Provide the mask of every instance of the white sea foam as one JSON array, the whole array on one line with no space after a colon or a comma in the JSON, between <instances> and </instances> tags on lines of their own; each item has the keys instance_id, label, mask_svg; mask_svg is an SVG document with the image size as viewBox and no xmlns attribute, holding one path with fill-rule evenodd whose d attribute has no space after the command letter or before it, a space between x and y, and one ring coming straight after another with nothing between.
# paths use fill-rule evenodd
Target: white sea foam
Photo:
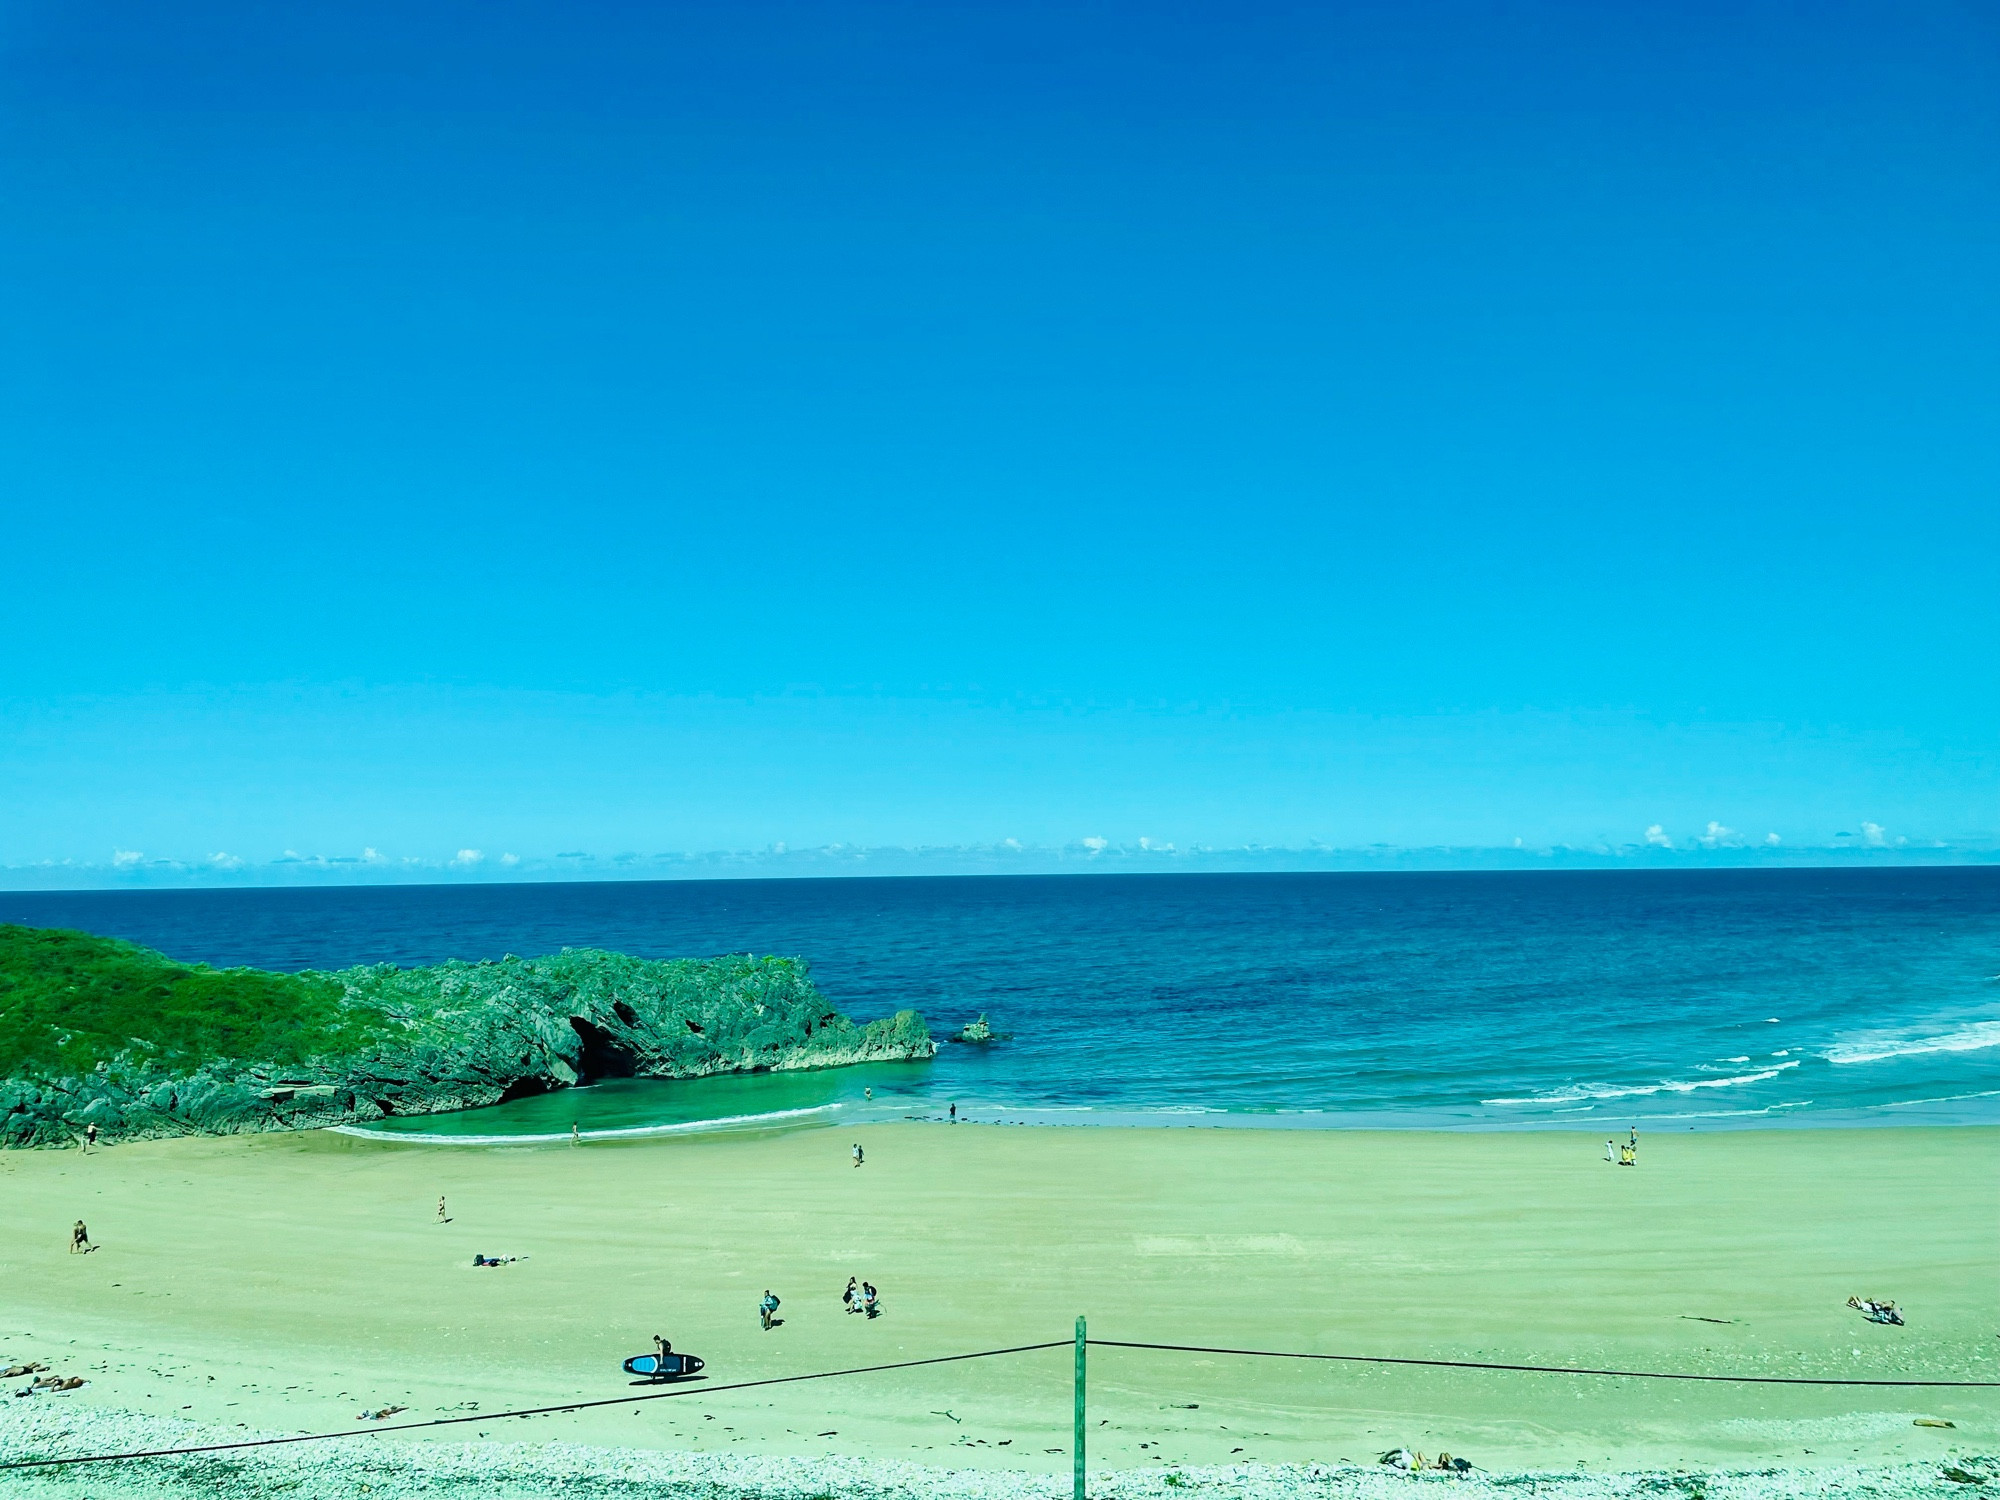
<instances>
[{"instance_id":1,"label":"white sea foam","mask_svg":"<svg viewBox=\"0 0 2000 1500\"><path fill-rule=\"evenodd\" d=\"M1856 1064L1916 1055L1971 1051L2000 1046L2000 1019L1973 1023L1952 1031L1923 1035L1883 1033L1862 1036L1830 1046L1824 1055L1833 1064Z\"/></svg>"},{"instance_id":2,"label":"white sea foam","mask_svg":"<svg viewBox=\"0 0 2000 1500\"><path fill-rule=\"evenodd\" d=\"M754 1126L828 1113L843 1106L837 1103L804 1108L676 1123L581 1131L575 1138L568 1132L549 1134L478 1134L426 1133L376 1130L354 1125L327 1127L333 1132L384 1143L459 1146L512 1146L562 1143L577 1139L588 1141L636 1138Z\"/></svg>"},{"instance_id":3,"label":"white sea foam","mask_svg":"<svg viewBox=\"0 0 2000 1500\"><path fill-rule=\"evenodd\" d=\"M1569 1104L1585 1100L1599 1100L1656 1095L1662 1093L1685 1093L1697 1090L1737 1086L1768 1080L1799 1064L1793 1060L1766 1070L1723 1078L1696 1080L1671 1080L1644 1086L1581 1085L1546 1095L1512 1098L1496 1098L1481 1100L1484 1105L1520 1105L1535 1106Z\"/></svg>"}]
</instances>

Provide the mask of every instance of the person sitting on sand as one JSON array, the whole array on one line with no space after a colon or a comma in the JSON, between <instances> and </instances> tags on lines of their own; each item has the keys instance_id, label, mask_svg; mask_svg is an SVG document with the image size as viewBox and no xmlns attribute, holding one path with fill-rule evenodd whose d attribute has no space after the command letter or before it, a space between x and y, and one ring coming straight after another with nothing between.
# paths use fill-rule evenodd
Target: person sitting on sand
<instances>
[{"instance_id":1,"label":"person sitting on sand","mask_svg":"<svg viewBox=\"0 0 2000 1500\"><path fill-rule=\"evenodd\" d=\"M88 1230L83 1220L79 1219L74 1224L69 1249L70 1253L89 1253L95 1248L90 1241Z\"/></svg>"},{"instance_id":2,"label":"person sitting on sand","mask_svg":"<svg viewBox=\"0 0 2000 1500\"><path fill-rule=\"evenodd\" d=\"M776 1326L777 1321L774 1316L780 1304L780 1299L766 1288L759 1304L759 1308L762 1327L767 1331Z\"/></svg>"},{"instance_id":3,"label":"person sitting on sand","mask_svg":"<svg viewBox=\"0 0 2000 1500\"><path fill-rule=\"evenodd\" d=\"M879 1315L879 1294L872 1284L862 1283L862 1310L867 1318L872 1319Z\"/></svg>"},{"instance_id":4,"label":"person sitting on sand","mask_svg":"<svg viewBox=\"0 0 2000 1500\"><path fill-rule=\"evenodd\" d=\"M1618 1165L1636 1165L1636 1151L1631 1145L1621 1145L1618 1149Z\"/></svg>"}]
</instances>

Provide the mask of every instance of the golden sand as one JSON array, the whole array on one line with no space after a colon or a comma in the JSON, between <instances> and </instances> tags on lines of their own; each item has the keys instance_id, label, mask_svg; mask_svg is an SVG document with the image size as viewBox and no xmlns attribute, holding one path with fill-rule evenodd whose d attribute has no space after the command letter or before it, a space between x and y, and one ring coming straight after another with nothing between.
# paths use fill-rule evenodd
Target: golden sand
<instances>
[{"instance_id":1,"label":"golden sand","mask_svg":"<svg viewBox=\"0 0 2000 1500\"><path fill-rule=\"evenodd\" d=\"M1585 1135L903 1125L509 1149L387 1145L329 1134L195 1139L0 1157L0 1361L37 1358L93 1380L77 1400L217 1424L283 1430L354 1428L359 1411L403 1404L417 1418L632 1394L618 1363L659 1333L707 1361L705 1388L668 1400L452 1433L741 1453L877 1455L937 1463L1067 1468L1071 1393L1068 1349L732 1393L730 1382L1065 1338L1082 1312L1094 1337L1192 1345L1715 1373L2000 1380L2000 1131L1974 1128L1775 1131L1644 1136L1636 1169L1605 1164L1602 1141ZM1092 1349L1092 1467L1371 1459L1396 1445L1467 1454L1488 1469L1887 1461L2000 1442L2000 1392L1796 1388L1606 1379ZM882 1289L882 1318L844 1315L838 1295L851 1274ZM1844 1305L1849 1294L1895 1298L1908 1326L1873 1326ZM755 1305L767 1286L782 1298L782 1327L762 1332ZM85 1257L64 1253L76 1217L103 1248ZM475 1252L526 1257L500 1269L474 1269Z\"/></svg>"}]
</instances>

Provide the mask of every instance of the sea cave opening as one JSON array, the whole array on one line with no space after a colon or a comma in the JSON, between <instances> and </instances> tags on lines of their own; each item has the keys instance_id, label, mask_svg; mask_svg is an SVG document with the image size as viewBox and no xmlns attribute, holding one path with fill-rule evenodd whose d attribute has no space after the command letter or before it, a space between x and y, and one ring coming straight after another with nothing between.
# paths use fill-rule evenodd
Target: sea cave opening
<instances>
[{"instance_id":1,"label":"sea cave opening","mask_svg":"<svg viewBox=\"0 0 2000 1500\"><path fill-rule=\"evenodd\" d=\"M589 1084L605 1078L633 1077L637 1072L637 1063L634 1055L610 1033L585 1018L572 1016L570 1022L582 1045L578 1066L580 1084Z\"/></svg>"}]
</instances>

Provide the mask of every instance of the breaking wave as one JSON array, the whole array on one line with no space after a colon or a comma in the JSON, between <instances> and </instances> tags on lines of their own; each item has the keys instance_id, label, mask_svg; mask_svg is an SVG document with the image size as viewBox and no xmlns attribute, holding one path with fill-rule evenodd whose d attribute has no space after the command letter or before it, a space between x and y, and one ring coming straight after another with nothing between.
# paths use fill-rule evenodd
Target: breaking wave
<instances>
[{"instance_id":1,"label":"breaking wave","mask_svg":"<svg viewBox=\"0 0 2000 1500\"><path fill-rule=\"evenodd\" d=\"M1798 1061L1789 1061L1766 1070L1728 1077L1688 1081L1674 1080L1644 1086L1581 1085L1543 1095L1515 1098L1491 1098L1480 1101L1486 1105L1513 1105L1542 1106L1655 1095L1662 1093L1685 1093L1697 1090L1736 1086L1765 1081L1799 1065Z\"/></svg>"},{"instance_id":2,"label":"breaking wave","mask_svg":"<svg viewBox=\"0 0 2000 1500\"><path fill-rule=\"evenodd\" d=\"M1906 1033L1866 1037L1829 1046L1825 1055L1828 1062L1836 1064L1856 1064L1909 1056L1970 1051L2000 1046L2000 1020L1975 1023L1946 1033L1919 1036Z\"/></svg>"},{"instance_id":3,"label":"breaking wave","mask_svg":"<svg viewBox=\"0 0 2000 1500\"><path fill-rule=\"evenodd\" d=\"M842 1107L838 1102L827 1105L664 1124L584 1130L574 1137L569 1132L525 1134L388 1131L354 1125L328 1126L329 1132L380 1142L441 1146L518 1146L623 1139L631 1139L741 1128L753 1128L829 1113Z\"/></svg>"}]
</instances>

